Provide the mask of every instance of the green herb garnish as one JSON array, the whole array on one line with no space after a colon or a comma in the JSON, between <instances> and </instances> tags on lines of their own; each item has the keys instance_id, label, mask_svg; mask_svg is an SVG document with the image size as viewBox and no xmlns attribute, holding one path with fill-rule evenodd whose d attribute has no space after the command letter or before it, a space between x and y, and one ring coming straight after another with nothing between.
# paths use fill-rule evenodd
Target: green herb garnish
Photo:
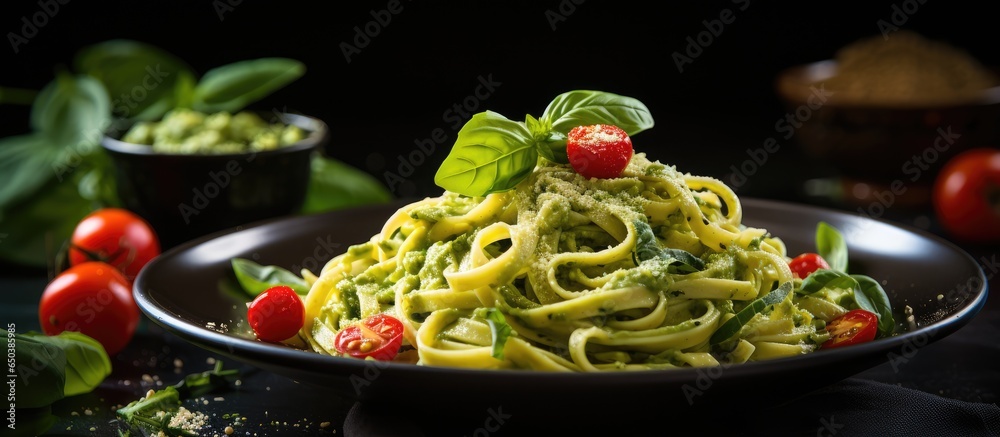
<instances>
[{"instance_id":1,"label":"green herb garnish","mask_svg":"<svg viewBox=\"0 0 1000 437\"><path fill-rule=\"evenodd\" d=\"M446 190L469 196L478 196L510 190L527 177L538 163L540 157L554 162L569 163L566 154L566 135L572 127L595 124L609 124L619 126L630 136L652 127L654 123L648 108L641 102L633 98L600 91L577 90L558 95L546 108L539 119L527 114L524 122L513 121L496 112L486 111L474 115L461 129L454 145L435 175L435 183Z\"/></svg>"}]
</instances>

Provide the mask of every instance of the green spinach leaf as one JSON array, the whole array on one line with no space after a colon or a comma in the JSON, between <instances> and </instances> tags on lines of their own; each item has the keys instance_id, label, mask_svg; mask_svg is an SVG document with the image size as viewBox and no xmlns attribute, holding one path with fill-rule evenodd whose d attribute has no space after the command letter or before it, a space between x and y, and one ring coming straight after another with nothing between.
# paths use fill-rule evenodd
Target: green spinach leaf
<instances>
[{"instance_id":1,"label":"green spinach leaf","mask_svg":"<svg viewBox=\"0 0 1000 437\"><path fill-rule=\"evenodd\" d=\"M241 258L233 258L231 262L233 270L240 285L250 296L256 296L275 285L285 285L290 287L298 294L303 295L308 293L309 287L305 280L286 269L274 265L264 266L250 260Z\"/></svg>"},{"instance_id":2,"label":"green spinach leaf","mask_svg":"<svg viewBox=\"0 0 1000 437\"><path fill-rule=\"evenodd\" d=\"M192 105L193 109L204 112L230 111L234 112L244 108L301 77L305 72L304 64L296 60L284 58L261 58L232 63L209 70L202 76L195 87Z\"/></svg>"},{"instance_id":3,"label":"green spinach leaf","mask_svg":"<svg viewBox=\"0 0 1000 437\"><path fill-rule=\"evenodd\" d=\"M499 360L504 360L504 348L507 341L512 332L512 328L507 322L504 315L497 308L488 308L485 312L484 316L490 326L492 338L492 347L491 356Z\"/></svg>"},{"instance_id":4,"label":"green spinach leaf","mask_svg":"<svg viewBox=\"0 0 1000 437\"><path fill-rule=\"evenodd\" d=\"M712 335L709 343L713 345L721 343L729 339L740 331L744 325L750 321L755 315L764 311L768 308L785 300L792 290L792 282L786 282L764 296L756 299L750 303L721 325Z\"/></svg>"},{"instance_id":5,"label":"green spinach leaf","mask_svg":"<svg viewBox=\"0 0 1000 437\"><path fill-rule=\"evenodd\" d=\"M820 221L818 225L816 233L816 245L819 255L829 263L831 269L841 272L846 272L848 264L848 252L846 243L840 232L834 227L825 222Z\"/></svg>"},{"instance_id":6,"label":"green spinach leaf","mask_svg":"<svg viewBox=\"0 0 1000 437\"><path fill-rule=\"evenodd\" d=\"M887 295L885 291L879 283L871 277L863 275L851 275L859 283L860 293L856 293L855 299L859 306L876 314L879 320L878 325L880 336L887 336L892 335L895 329L895 322L890 303Z\"/></svg>"},{"instance_id":7,"label":"green spinach leaf","mask_svg":"<svg viewBox=\"0 0 1000 437\"><path fill-rule=\"evenodd\" d=\"M65 353L65 378L64 395L68 397L93 391L112 372L112 365L110 359L103 346L95 339L79 332L65 331L57 335L51 336L36 332L28 332L26 336L58 347Z\"/></svg>"},{"instance_id":8,"label":"green spinach leaf","mask_svg":"<svg viewBox=\"0 0 1000 437\"><path fill-rule=\"evenodd\" d=\"M318 155L312 158L311 167L311 175L302 212L306 214L364 205L385 203L392 200L393 196L379 180L367 173L337 160Z\"/></svg>"},{"instance_id":9,"label":"green spinach leaf","mask_svg":"<svg viewBox=\"0 0 1000 437\"><path fill-rule=\"evenodd\" d=\"M92 147L98 144L110 121L110 103L107 92L99 81L87 75L73 76L67 73L59 73L55 80L49 83L38 95L32 107L30 118L32 128L50 141L49 146L65 150L71 148L83 148Z\"/></svg>"},{"instance_id":10,"label":"green spinach leaf","mask_svg":"<svg viewBox=\"0 0 1000 437\"><path fill-rule=\"evenodd\" d=\"M157 47L137 41L122 39L114 39L87 46L78 52L74 60L74 66L77 71L94 77L104 85L112 103L111 111L114 116L122 119L147 120L158 119L171 109L190 102L195 78L193 71L187 64L175 56Z\"/></svg>"}]
</instances>

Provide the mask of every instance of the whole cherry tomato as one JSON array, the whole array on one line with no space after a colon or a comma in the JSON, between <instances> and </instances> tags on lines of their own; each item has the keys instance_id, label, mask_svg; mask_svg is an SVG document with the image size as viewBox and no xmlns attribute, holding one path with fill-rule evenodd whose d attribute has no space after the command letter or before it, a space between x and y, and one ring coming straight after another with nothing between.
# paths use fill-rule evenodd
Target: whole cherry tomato
<instances>
[{"instance_id":1,"label":"whole cherry tomato","mask_svg":"<svg viewBox=\"0 0 1000 437\"><path fill-rule=\"evenodd\" d=\"M816 253L804 253L792 259L789 263L790 270L802 279L806 278L810 274L819 269L829 269L830 267L826 260Z\"/></svg>"},{"instance_id":2,"label":"whole cherry tomato","mask_svg":"<svg viewBox=\"0 0 1000 437\"><path fill-rule=\"evenodd\" d=\"M932 200L937 218L944 229L949 235L962 242L985 243L1000 243L1000 149L986 148L974 148L960 153L945 163L935 181Z\"/></svg>"},{"instance_id":3,"label":"whole cherry tomato","mask_svg":"<svg viewBox=\"0 0 1000 437\"><path fill-rule=\"evenodd\" d=\"M63 331L78 331L93 338L102 344L109 355L113 356L123 349L130 341L133 336L140 319L140 313L132 295L130 282L115 267L103 262L93 261L78 264L66 269L47 285L41 297L39 308L39 318L42 330L47 335L55 335Z\"/></svg>"},{"instance_id":4,"label":"whole cherry tomato","mask_svg":"<svg viewBox=\"0 0 1000 437\"><path fill-rule=\"evenodd\" d=\"M117 208L105 208L94 211L82 219L77 225L70 240L69 257L70 266L90 261L103 261L119 269L130 282L134 280L139 271L152 259L160 254L160 245L156 234L151 226L142 218L128 210Z\"/></svg>"},{"instance_id":5,"label":"whole cherry tomato","mask_svg":"<svg viewBox=\"0 0 1000 437\"><path fill-rule=\"evenodd\" d=\"M339 353L362 359L369 357L379 360L386 361L392 360L398 353L402 343L404 327L398 319L386 314L377 314L363 320L359 323L345 327L338 332L334 340L334 345Z\"/></svg>"},{"instance_id":6,"label":"whole cherry tomato","mask_svg":"<svg viewBox=\"0 0 1000 437\"><path fill-rule=\"evenodd\" d=\"M249 305L247 316L250 325L259 340L276 343L294 337L303 326L305 309L302 300L290 286L278 285L267 289L256 297Z\"/></svg>"},{"instance_id":7,"label":"whole cherry tomato","mask_svg":"<svg viewBox=\"0 0 1000 437\"><path fill-rule=\"evenodd\" d=\"M575 127L570 130L567 136L567 155L571 165L578 173L587 178L612 178L619 177L633 156L633 148L631 140L625 131L614 125L595 124Z\"/></svg>"},{"instance_id":8,"label":"whole cherry tomato","mask_svg":"<svg viewBox=\"0 0 1000 437\"><path fill-rule=\"evenodd\" d=\"M853 345L873 340L877 333L878 318L874 313L861 309L854 309L832 320L827 324L826 328L831 337L820 347L824 349Z\"/></svg>"}]
</instances>

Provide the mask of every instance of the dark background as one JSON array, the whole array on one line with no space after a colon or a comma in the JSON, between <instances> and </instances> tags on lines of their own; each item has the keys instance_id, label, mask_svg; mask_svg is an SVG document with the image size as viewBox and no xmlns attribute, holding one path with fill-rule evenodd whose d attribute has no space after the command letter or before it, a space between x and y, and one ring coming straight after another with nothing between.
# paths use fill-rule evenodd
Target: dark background
<instances>
[{"instance_id":1,"label":"dark background","mask_svg":"<svg viewBox=\"0 0 1000 437\"><path fill-rule=\"evenodd\" d=\"M390 2L242 2L233 6L221 0L194 2L68 2L15 55L9 44L0 47L2 85L39 89L84 46L114 38L131 38L162 47L187 61L199 74L224 63L265 56L285 56L303 61L309 69L304 77L253 106L263 110L280 109L317 116L330 124L333 134L328 153L383 179L387 170L404 176L405 184L392 184L393 192L402 196L437 195L432 177L455 137L457 122L446 120L446 111L473 94L481 76L502 84L472 112L489 109L522 121L525 114L540 115L548 102L559 93L575 89L596 89L637 97L650 108L657 126L635 139L636 148L685 171L719 177L747 158L746 150L775 135L774 123L787 112L773 90L777 73L790 66L831 58L839 48L860 38L879 35L878 20L892 22L893 6L915 10L900 27L965 49L987 65L1000 65L992 15L964 3L902 1L765 3L760 1L684 2L561 1L399 2L402 9L347 61L340 45L354 44L355 25L362 29ZM688 41L706 28L702 20L717 20L722 9L731 9L736 19L679 73L671 54L685 51ZM791 141L782 141L782 152L774 154L774 174L823 174L832 170L801 155ZM413 142L429 137L439 127L449 136L408 177L399 170L400 159L417 150ZM792 198L797 193L777 176L751 179L739 194ZM37 1L6 2L0 30L18 33L22 20L41 10ZM27 112L24 107L1 106L5 135L27 129Z\"/></svg>"}]
</instances>

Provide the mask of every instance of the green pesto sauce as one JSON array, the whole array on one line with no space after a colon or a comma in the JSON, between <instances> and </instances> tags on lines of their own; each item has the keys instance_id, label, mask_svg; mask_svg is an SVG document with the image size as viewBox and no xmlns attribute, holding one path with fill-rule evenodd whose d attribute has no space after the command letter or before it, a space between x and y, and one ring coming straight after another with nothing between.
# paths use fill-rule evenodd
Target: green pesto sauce
<instances>
[{"instance_id":1,"label":"green pesto sauce","mask_svg":"<svg viewBox=\"0 0 1000 437\"><path fill-rule=\"evenodd\" d=\"M198 154L237 153L273 150L299 142L306 137L307 133L297 126L278 122L269 123L253 112L244 111L233 114L226 112L220 112L209 114L187 109L176 109L167 113L160 121L140 122L131 127L122 138L122 141L138 144L150 145L154 151L165 153Z\"/></svg>"}]
</instances>

